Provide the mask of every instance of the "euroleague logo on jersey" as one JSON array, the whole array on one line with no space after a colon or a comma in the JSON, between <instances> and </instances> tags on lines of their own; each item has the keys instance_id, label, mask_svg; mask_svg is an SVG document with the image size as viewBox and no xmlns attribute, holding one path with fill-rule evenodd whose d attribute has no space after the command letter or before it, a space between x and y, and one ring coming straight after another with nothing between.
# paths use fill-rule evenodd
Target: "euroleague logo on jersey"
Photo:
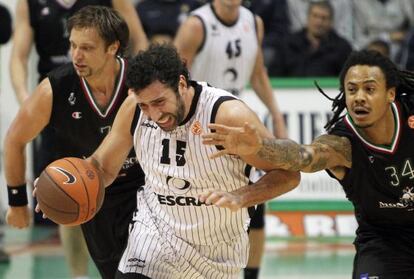
<instances>
[{"instance_id":1,"label":"euroleague logo on jersey","mask_svg":"<svg viewBox=\"0 0 414 279\"><path fill-rule=\"evenodd\" d=\"M199 121L195 121L191 128L191 132L195 135L200 135L202 132L202 126L200 122Z\"/></svg>"},{"instance_id":2,"label":"euroleague logo on jersey","mask_svg":"<svg viewBox=\"0 0 414 279\"><path fill-rule=\"evenodd\" d=\"M412 116L409 116L407 121L408 125L411 129L414 129L414 115L410 115Z\"/></svg>"}]
</instances>

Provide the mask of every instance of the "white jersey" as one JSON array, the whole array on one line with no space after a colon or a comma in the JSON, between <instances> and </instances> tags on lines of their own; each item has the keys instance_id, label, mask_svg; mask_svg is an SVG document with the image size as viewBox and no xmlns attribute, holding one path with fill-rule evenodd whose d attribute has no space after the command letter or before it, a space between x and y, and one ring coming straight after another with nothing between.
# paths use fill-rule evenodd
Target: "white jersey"
<instances>
[{"instance_id":1,"label":"white jersey","mask_svg":"<svg viewBox=\"0 0 414 279\"><path fill-rule=\"evenodd\" d=\"M144 189L141 194L147 210L143 211L138 210L135 220L142 220L143 216L139 216L140 212L150 212L150 216L144 216L151 218L162 235L173 235L192 245L210 245L230 240L245 234L250 220L247 209L232 212L228 209L204 205L197 200L198 194L211 189L220 189L226 191L232 191L248 184L252 168L237 156L226 156L213 160L209 159L209 155L217 151L216 146L207 146L202 144L201 133L208 130L207 125L213 121L219 106L223 101L236 98L224 90L210 87L205 83L190 82L195 89L195 94L189 114L182 124L173 131L164 131L141 112L134 133L134 145L138 159L144 171L146 183Z\"/></svg>"},{"instance_id":2,"label":"white jersey","mask_svg":"<svg viewBox=\"0 0 414 279\"><path fill-rule=\"evenodd\" d=\"M199 80L203 80L216 87L221 88L236 94L242 91L249 82L255 63L259 45L256 30L256 23L254 14L247 9L241 6L238 20L232 25L227 25L218 18L211 3L192 11L192 15L200 18L203 24L205 34L203 44L194 59L190 70L192 79Z\"/></svg>"}]
</instances>

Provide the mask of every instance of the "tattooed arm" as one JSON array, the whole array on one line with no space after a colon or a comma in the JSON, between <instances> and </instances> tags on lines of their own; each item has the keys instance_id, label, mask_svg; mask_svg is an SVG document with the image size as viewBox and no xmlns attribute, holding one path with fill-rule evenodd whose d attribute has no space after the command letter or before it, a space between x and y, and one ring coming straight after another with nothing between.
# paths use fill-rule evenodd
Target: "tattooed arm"
<instances>
[{"instance_id":1,"label":"tattooed arm","mask_svg":"<svg viewBox=\"0 0 414 279\"><path fill-rule=\"evenodd\" d=\"M309 145L301 145L291 140L284 139L265 138L259 134L254 126L246 123L243 127L231 127L223 125L211 124L210 127L214 132L203 135L205 145L208 144L222 145L225 149L216 153L211 156L213 158L227 154L237 154L241 156L252 155L271 163L272 167L282 169L294 171L313 172L325 169L331 169L339 179L343 174L344 168L350 168L352 159L351 144L347 138L333 135L323 135L317 138Z\"/></svg>"},{"instance_id":2,"label":"tattooed arm","mask_svg":"<svg viewBox=\"0 0 414 279\"><path fill-rule=\"evenodd\" d=\"M261 145L256 154L261 158L272 163L279 168L295 171L314 172L325 169L332 169L334 170L339 167L345 167L350 168L352 159L351 144L347 138L333 135L322 135L314 140L311 145L301 145L291 140L285 140L263 139Z\"/></svg>"}]
</instances>

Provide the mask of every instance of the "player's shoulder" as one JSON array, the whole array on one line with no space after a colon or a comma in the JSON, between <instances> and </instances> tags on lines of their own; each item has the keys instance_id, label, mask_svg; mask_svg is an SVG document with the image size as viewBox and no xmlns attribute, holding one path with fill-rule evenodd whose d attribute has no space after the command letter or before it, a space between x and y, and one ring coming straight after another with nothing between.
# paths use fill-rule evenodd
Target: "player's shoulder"
<instances>
[{"instance_id":1,"label":"player's shoulder","mask_svg":"<svg viewBox=\"0 0 414 279\"><path fill-rule=\"evenodd\" d=\"M240 99L225 97L221 97L225 100L220 103L217 109L217 112L214 123L232 126L242 126L246 122L252 123L257 117L253 111L242 101Z\"/></svg>"},{"instance_id":2,"label":"player's shoulder","mask_svg":"<svg viewBox=\"0 0 414 279\"><path fill-rule=\"evenodd\" d=\"M345 116L340 119L329 129L328 134L331 135L342 137L352 138L354 134L353 133L352 131L346 123L346 119L344 118L347 116Z\"/></svg>"},{"instance_id":3,"label":"player's shoulder","mask_svg":"<svg viewBox=\"0 0 414 279\"><path fill-rule=\"evenodd\" d=\"M54 69L50 72L47 75L48 78L52 80L63 80L63 81L67 80L71 80L78 79L78 76L75 71L72 63L67 63L65 64L60 66Z\"/></svg>"},{"instance_id":4,"label":"player's shoulder","mask_svg":"<svg viewBox=\"0 0 414 279\"><path fill-rule=\"evenodd\" d=\"M187 19L183 24L185 27L195 32L199 32L204 30L204 22L202 16L201 16L197 14L193 14L195 15L190 15Z\"/></svg>"}]
</instances>

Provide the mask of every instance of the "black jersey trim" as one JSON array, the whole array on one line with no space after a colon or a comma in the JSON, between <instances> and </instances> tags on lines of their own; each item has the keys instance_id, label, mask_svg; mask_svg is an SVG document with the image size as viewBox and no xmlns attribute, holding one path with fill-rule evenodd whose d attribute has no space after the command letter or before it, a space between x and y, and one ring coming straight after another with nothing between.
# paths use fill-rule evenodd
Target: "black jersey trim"
<instances>
[{"instance_id":1,"label":"black jersey trim","mask_svg":"<svg viewBox=\"0 0 414 279\"><path fill-rule=\"evenodd\" d=\"M218 99L213 106L213 107L210 119L210 123L215 123L216 117L216 115L221 104L225 102L225 101L236 100L237 100L237 98L230 96L223 96L219 98ZM224 147L220 145L216 145L216 148L219 150L223 150L224 148Z\"/></svg>"},{"instance_id":2,"label":"black jersey trim","mask_svg":"<svg viewBox=\"0 0 414 279\"><path fill-rule=\"evenodd\" d=\"M218 21L223 25L227 27L231 27L235 26L238 22L240 17L240 11L239 9L239 14L237 18L234 22L230 23L227 23L225 22L218 16L212 3L210 3L210 6L211 10Z\"/></svg>"},{"instance_id":3,"label":"black jersey trim","mask_svg":"<svg viewBox=\"0 0 414 279\"><path fill-rule=\"evenodd\" d=\"M85 78L80 77L82 88L87 99L90 105L93 109L100 117L105 118L112 112L118 100L123 87L125 82L126 72L126 60L120 57L116 57L120 63L120 71L119 75L116 80L116 85L114 93L108 106L103 110L100 109L93 95Z\"/></svg>"},{"instance_id":4,"label":"black jersey trim","mask_svg":"<svg viewBox=\"0 0 414 279\"><path fill-rule=\"evenodd\" d=\"M201 52L203 49L205 45L207 34L207 30L206 25L203 19L198 15L195 15L193 16L199 18L200 22L201 20L203 31L203 38L201 43L196 52L197 54Z\"/></svg>"},{"instance_id":5,"label":"black jersey trim","mask_svg":"<svg viewBox=\"0 0 414 279\"><path fill-rule=\"evenodd\" d=\"M195 113L197 106L202 90L202 86L195 81L189 81L189 85L193 87L194 89L194 95L190 108L189 112L185 119L179 124L179 126L184 125L188 122Z\"/></svg>"},{"instance_id":6,"label":"black jersey trim","mask_svg":"<svg viewBox=\"0 0 414 279\"><path fill-rule=\"evenodd\" d=\"M239 100L235 97L229 96L221 96L223 97L219 97L213 106L212 112L211 114L210 123L215 123L216 115L221 104L226 101L235 100Z\"/></svg>"},{"instance_id":7,"label":"black jersey trim","mask_svg":"<svg viewBox=\"0 0 414 279\"><path fill-rule=\"evenodd\" d=\"M253 167L251 165L247 164L245 168L244 175L245 173L245 176L249 178L249 184L253 184L252 183L250 180L250 175Z\"/></svg>"},{"instance_id":8,"label":"black jersey trim","mask_svg":"<svg viewBox=\"0 0 414 279\"><path fill-rule=\"evenodd\" d=\"M397 150L398 144L401 137L401 115L399 107L394 101L391 106L393 112L395 125L392 141L390 145L377 145L369 142L361 135L356 127L353 122L352 118L347 114L344 118L346 125L349 127L365 146L376 151L385 153L392 154Z\"/></svg>"},{"instance_id":9,"label":"black jersey trim","mask_svg":"<svg viewBox=\"0 0 414 279\"><path fill-rule=\"evenodd\" d=\"M141 110L138 105L137 105L135 110L133 119L131 125L130 132L133 137L135 132L135 131L138 124L139 119L141 114Z\"/></svg>"}]
</instances>

